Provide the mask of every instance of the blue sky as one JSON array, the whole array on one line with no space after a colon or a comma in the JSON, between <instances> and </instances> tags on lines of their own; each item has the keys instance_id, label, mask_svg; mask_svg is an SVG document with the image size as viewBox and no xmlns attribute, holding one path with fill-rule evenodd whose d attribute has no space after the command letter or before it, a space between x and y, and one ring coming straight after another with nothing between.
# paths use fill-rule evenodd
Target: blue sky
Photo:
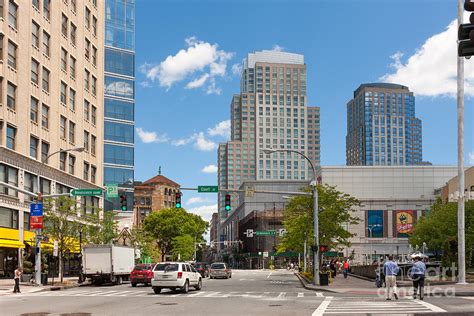
<instances>
[{"instance_id":1,"label":"blue sky","mask_svg":"<svg viewBox=\"0 0 474 316\"><path fill-rule=\"evenodd\" d=\"M145 180L155 175L160 165L164 175L186 187L218 183L214 167L217 163L216 144L227 140L230 102L233 94L239 92L238 66L249 51L279 49L305 55L308 77L308 105L321 106L321 149L322 165L345 165L346 104L360 83L384 81L406 84L416 94L416 114L423 122L423 158L436 164L456 164L456 101L455 97L456 27L450 24L456 17L456 1L442 0L414 0L283 1L243 0L217 1L137 0L136 9L136 122L135 179ZM466 97L466 162L472 164L474 159L473 108L474 60L467 60L466 65L466 93L472 97ZM184 207L201 214L207 219L216 208L215 195L189 192L184 192Z\"/></svg>"}]
</instances>

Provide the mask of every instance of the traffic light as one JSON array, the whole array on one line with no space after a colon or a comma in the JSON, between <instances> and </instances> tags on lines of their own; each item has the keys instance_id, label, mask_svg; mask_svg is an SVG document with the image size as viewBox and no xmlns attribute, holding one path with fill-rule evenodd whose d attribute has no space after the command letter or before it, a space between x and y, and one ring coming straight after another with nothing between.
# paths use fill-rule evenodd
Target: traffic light
<instances>
[{"instance_id":1,"label":"traffic light","mask_svg":"<svg viewBox=\"0 0 474 316\"><path fill-rule=\"evenodd\" d=\"M226 196L225 194L225 209L226 211L230 211L231 209L231 195L227 194Z\"/></svg>"},{"instance_id":2,"label":"traffic light","mask_svg":"<svg viewBox=\"0 0 474 316\"><path fill-rule=\"evenodd\" d=\"M126 196L127 195L123 194L121 195L120 196L120 200L121 210L123 211L127 211L127 201Z\"/></svg>"},{"instance_id":3,"label":"traffic light","mask_svg":"<svg viewBox=\"0 0 474 316\"><path fill-rule=\"evenodd\" d=\"M469 57L474 55L474 13L471 13L469 20L470 23L461 24L458 29L458 57ZM465 0L464 5L464 9L469 12L474 12L474 3L469 0Z\"/></svg>"},{"instance_id":4,"label":"traffic light","mask_svg":"<svg viewBox=\"0 0 474 316\"><path fill-rule=\"evenodd\" d=\"M175 208L181 208L181 192L176 192L175 197Z\"/></svg>"}]
</instances>

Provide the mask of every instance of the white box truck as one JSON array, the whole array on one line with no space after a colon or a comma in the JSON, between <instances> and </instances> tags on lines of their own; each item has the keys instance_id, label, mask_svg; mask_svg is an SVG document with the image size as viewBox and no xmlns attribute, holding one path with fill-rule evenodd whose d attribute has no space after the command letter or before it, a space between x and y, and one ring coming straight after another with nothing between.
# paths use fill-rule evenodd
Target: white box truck
<instances>
[{"instance_id":1,"label":"white box truck","mask_svg":"<svg viewBox=\"0 0 474 316\"><path fill-rule=\"evenodd\" d=\"M123 280L129 280L132 269L133 270L135 263L135 248L124 246L117 246L108 244L110 245L87 245L83 247L82 254L83 276L91 279L92 284L99 285L99 284L108 283L122 284Z\"/></svg>"}]
</instances>

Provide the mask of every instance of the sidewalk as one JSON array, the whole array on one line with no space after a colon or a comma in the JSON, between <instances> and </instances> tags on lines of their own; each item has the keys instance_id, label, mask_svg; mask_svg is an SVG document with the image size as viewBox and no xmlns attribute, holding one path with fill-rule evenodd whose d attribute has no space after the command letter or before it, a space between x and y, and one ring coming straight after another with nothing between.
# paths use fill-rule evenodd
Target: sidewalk
<instances>
[{"instance_id":1,"label":"sidewalk","mask_svg":"<svg viewBox=\"0 0 474 316\"><path fill-rule=\"evenodd\" d=\"M54 287L52 284L52 278L48 278L48 285L45 286L41 285L38 286L31 283L25 282L20 282L20 289L22 293L30 293L43 291L56 290L79 286L78 281L78 277L64 277L62 285L59 283L59 279L57 278L54 279ZM9 294L13 294L14 280L12 279L0 279L0 296Z\"/></svg>"},{"instance_id":2,"label":"sidewalk","mask_svg":"<svg viewBox=\"0 0 474 316\"><path fill-rule=\"evenodd\" d=\"M295 273L305 288L311 290L329 292L342 294L363 295L384 295L386 288L377 288L374 282L350 276L346 279L343 278L342 274L339 274L334 278L329 286L316 286L311 284L306 279ZM425 296L474 296L474 283L470 283L466 285L462 285L450 283L448 284L425 285ZM401 297L406 296L412 296L412 289L409 285L403 287L398 287L398 291Z\"/></svg>"}]
</instances>

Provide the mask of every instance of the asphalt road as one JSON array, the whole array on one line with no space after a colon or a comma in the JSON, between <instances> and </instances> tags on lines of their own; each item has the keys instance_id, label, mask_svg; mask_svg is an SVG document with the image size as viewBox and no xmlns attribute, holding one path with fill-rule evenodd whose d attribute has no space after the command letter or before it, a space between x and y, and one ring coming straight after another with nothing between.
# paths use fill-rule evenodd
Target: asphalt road
<instances>
[{"instance_id":1,"label":"asphalt road","mask_svg":"<svg viewBox=\"0 0 474 316\"><path fill-rule=\"evenodd\" d=\"M450 310L474 312L474 300L459 298L426 298L423 302L406 299L389 302L380 297L348 296L335 295L331 293L305 290L291 272L279 271L234 270L232 279L204 280L202 291L191 290L187 295L164 290L160 295L155 295L150 287L139 286L133 289L128 283L118 286L88 286L59 291L50 291L25 294L14 294L0 297L0 315L9 315L40 316L47 315L82 316L95 315L254 315L363 315L367 313L385 315L396 313L401 314L439 312Z\"/></svg>"}]
</instances>

